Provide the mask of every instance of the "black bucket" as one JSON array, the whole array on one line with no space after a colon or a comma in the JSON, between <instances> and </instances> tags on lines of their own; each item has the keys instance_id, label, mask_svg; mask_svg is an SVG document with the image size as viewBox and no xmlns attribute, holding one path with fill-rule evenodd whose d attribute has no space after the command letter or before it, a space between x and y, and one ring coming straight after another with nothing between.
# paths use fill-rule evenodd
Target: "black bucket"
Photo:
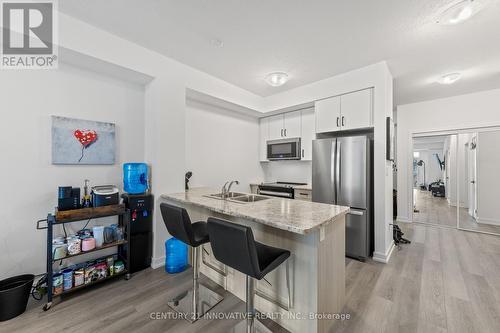
<instances>
[{"instance_id":1,"label":"black bucket","mask_svg":"<svg viewBox=\"0 0 500 333\"><path fill-rule=\"evenodd\" d=\"M30 274L26 274L13 277L0 281L0 321L5 321L13 318L25 312L34 279L34 275Z\"/></svg>"}]
</instances>

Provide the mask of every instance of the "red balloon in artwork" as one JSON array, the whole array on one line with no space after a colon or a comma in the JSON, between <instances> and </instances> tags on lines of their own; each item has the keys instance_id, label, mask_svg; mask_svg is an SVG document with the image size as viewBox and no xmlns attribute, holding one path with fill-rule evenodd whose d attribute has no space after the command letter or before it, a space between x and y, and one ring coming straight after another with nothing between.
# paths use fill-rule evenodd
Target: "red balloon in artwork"
<instances>
[{"instance_id":1,"label":"red balloon in artwork","mask_svg":"<svg viewBox=\"0 0 500 333\"><path fill-rule=\"evenodd\" d=\"M86 148L97 140L97 132L93 130L82 130L78 129L74 131L74 135L77 140L82 144L82 146Z\"/></svg>"}]
</instances>

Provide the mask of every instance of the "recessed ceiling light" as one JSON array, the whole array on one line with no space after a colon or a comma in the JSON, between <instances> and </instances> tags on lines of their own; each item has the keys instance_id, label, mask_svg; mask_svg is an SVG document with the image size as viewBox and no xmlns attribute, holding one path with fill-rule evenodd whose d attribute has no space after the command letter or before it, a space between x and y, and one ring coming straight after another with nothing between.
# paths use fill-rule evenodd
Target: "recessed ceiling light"
<instances>
[{"instance_id":1,"label":"recessed ceiling light","mask_svg":"<svg viewBox=\"0 0 500 333\"><path fill-rule=\"evenodd\" d=\"M210 40L210 44L215 47L220 48L222 48L224 46L224 42L222 40L215 38L214 38Z\"/></svg>"},{"instance_id":2,"label":"recessed ceiling light","mask_svg":"<svg viewBox=\"0 0 500 333\"><path fill-rule=\"evenodd\" d=\"M265 81L270 85L274 87L282 86L284 84L288 81L289 77L290 76L286 73L282 72L274 72L269 74L265 77Z\"/></svg>"},{"instance_id":3,"label":"recessed ceiling light","mask_svg":"<svg viewBox=\"0 0 500 333\"><path fill-rule=\"evenodd\" d=\"M447 85L452 84L458 81L462 76L462 74L460 73L452 73L444 75L437 81L441 84Z\"/></svg>"},{"instance_id":4,"label":"recessed ceiling light","mask_svg":"<svg viewBox=\"0 0 500 333\"><path fill-rule=\"evenodd\" d=\"M461 23L465 21L470 18L479 11L479 8L477 0L465 0L459 2L444 10L441 14L437 22L438 24L447 25L453 25Z\"/></svg>"}]
</instances>

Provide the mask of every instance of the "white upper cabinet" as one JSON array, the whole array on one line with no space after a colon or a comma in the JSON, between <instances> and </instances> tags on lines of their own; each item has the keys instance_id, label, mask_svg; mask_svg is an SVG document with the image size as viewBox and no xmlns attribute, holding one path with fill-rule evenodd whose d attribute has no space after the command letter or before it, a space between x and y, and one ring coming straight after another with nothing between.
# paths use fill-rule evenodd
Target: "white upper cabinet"
<instances>
[{"instance_id":1,"label":"white upper cabinet","mask_svg":"<svg viewBox=\"0 0 500 333\"><path fill-rule=\"evenodd\" d=\"M366 128L373 126L372 113L372 88L347 94L341 96L341 120L342 130Z\"/></svg>"},{"instance_id":2,"label":"white upper cabinet","mask_svg":"<svg viewBox=\"0 0 500 333\"><path fill-rule=\"evenodd\" d=\"M269 139L272 140L288 138L301 137L301 111L296 111L273 116L267 118L269 122Z\"/></svg>"},{"instance_id":3,"label":"white upper cabinet","mask_svg":"<svg viewBox=\"0 0 500 333\"><path fill-rule=\"evenodd\" d=\"M260 121L260 128L259 153L259 157L260 161L267 161L267 142L269 139L269 118L261 118Z\"/></svg>"},{"instance_id":4,"label":"white upper cabinet","mask_svg":"<svg viewBox=\"0 0 500 333\"><path fill-rule=\"evenodd\" d=\"M317 101L315 102L316 124L316 132L321 133L355 129L368 128L373 126L373 88L363 90Z\"/></svg>"},{"instance_id":5,"label":"white upper cabinet","mask_svg":"<svg viewBox=\"0 0 500 333\"><path fill-rule=\"evenodd\" d=\"M340 130L341 105L341 101L340 96L325 99L315 102L316 124L316 132L320 133L336 131Z\"/></svg>"},{"instance_id":6,"label":"white upper cabinet","mask_svg":"<svg viewBox=\"0 0 500 333\"><path fill-rule=\"evenodd\" d=\"M278 115L266 118L264 119L268 119L269 133L269 140L273 140L280 139L284 138L284 125L283 114L279 114L281 115Z\"/></svg>"},{"instance_id":7,"label":"white upper cabinet","mask_svg":"<svg viewBox=\"0 0 500 333\"><path fill-rule=\"evenodd\" d=\"M292 138L301 137L301 112L299 111L293 111L295 112L290 112L283 114L284 120L284 127L283 125L284 133L284 138Z\"/></svg>"},{"instance_id":8,"label":"white upper cabinet","mask_svg":"<svg viewBox=\"0 0 500 333\"><path fill-rule=\"evenodd\" d=\"M315 138L315 117L314 108L301 111L301 155L302 160L312 160L312 142Z\"/></svg>"}]
</instances>

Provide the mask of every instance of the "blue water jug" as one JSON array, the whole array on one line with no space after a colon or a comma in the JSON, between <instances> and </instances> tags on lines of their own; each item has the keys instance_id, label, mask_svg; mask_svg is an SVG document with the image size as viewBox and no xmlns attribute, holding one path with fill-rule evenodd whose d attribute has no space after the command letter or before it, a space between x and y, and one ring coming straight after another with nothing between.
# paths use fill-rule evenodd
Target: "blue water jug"
<instances>
[{"instance_id":1,"label":"blue water jug","mask_svg":"<svg viewBox=\"0 0 500 333\"><path fill-rule=\"evenodd\" d=\"M124 191L130 194L141 194L146 192L148 188L148 168L147 164L143 163L125 163L123 166L123 173Z\"/></svg>"},{"instance_id":2,"label":"blue water jug","mask_svg":"<svg viewBox=\"0 0 500 333\"><path fill-rule=\"evenodd\" d=\"M187 268L188 264L188 246L183 242L173 237L168 240L165 243L166 256L165 261L165 269L167 273L178 273L183 271Z\"/></svg>"}]
</instances>

